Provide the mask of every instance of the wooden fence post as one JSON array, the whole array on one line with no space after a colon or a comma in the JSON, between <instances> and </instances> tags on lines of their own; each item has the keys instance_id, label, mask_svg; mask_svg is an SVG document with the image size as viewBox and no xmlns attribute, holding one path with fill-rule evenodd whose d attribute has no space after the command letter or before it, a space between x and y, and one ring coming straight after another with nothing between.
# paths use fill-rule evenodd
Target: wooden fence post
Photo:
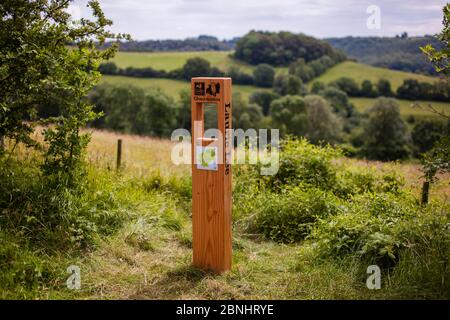
<instances>
[{"instance_id":1,"label":"wooden fence post","mask_svg":"<svg viewBox=\"0 0 450 320\"><path fill-rule=\"evenodd\" d=\"M117 144L117 153L116 166L116 170L120 170L121 166L122 148L122 139L118 139Z\"/></svg>"},{"instance_id":2,"label":"wooden fence post","mask_svg":"<svg viewBox=\"0 0 450 320\"><path fill-rule=\"evenodd\" d=\"M428 204L429 194L429 190L430 182L428 181L424 181L422 189L422 196L421 203L422 205L426 205Z\"/></svg>"}]
</instances>

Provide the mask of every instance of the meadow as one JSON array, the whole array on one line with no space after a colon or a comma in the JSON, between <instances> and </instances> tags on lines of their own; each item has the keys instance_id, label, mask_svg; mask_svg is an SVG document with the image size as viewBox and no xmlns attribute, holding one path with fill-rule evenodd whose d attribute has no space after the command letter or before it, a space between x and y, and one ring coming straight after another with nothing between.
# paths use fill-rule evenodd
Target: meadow
<instances>
[{"instance_id":1,"label":"meadow","mask_svg":"<svg viewBox=\"0 0 450 320\"><path fill-rule=\"evenodd\" d=\"M190 90L190 83L185 81L168 79L162 79L158 78L152 79L126 77L122 76L102 76L101 83L105 83L119 85L123 85L130 84L139 87L143 89L147 89L157 87L161 89L162 91L176 100L180 99L179 98L179 92L182 90ZM241 94L243 98L247 100L252 93L258 91L270 91L272 88L259 88L254 86L242 85L233 85L232 90Z\"/></svg>"},{"instance_id":2,"label":"meadow","mask_svg":"<svg viewBox=\"0 0 450 320\"><path fill-rule=\"evenodd\" d=\"M365 284L364 257L350 256L319 258L316 240L285 242L254 229L254 223L263 223L265 209L269 212L281 205L285 214L318 204L315 210L328 210L335 206L334 201L350 208L359 201L357 194L342 202L329 193L316 195L320 191L300 182L299 198L290 199L291 186L287 194L274 195L269 189L262 194L255 193L255 176L249 174L252 168L234 166L233 265L230 272L218 275L192 267L190 183L190 165L174 165L169 158L174 143L167 140L120 134L92 129L92 138L88 152L88 197L80 200L94 218L99 228L94 234L88 250L66 249L62 243L53 244L47 243L47 248L39 248L39 238L27 243L18 227L16 234L0 232L0 237L8 240L0 248L0 254L8 261L7 268L0 266L0 298L77 299L365 299L446 297L445 288L437 288L435 274L425 275L407 262L383 275L383 286L381 290L368 290ZM298 147L310 149L306 158L295 153L297 161L304 161L302 172L307 171L309 161L332 167L325 170L344 170L339 183L341 191L346 190L345 181L358 181L359 188L368 182L374 188L381 188L376 196L365 193L377 205L384 205L383 214L400 214L393 210L409 210L420 197L421 175L420 167L415 164L385 163L348 159L339 155L331 164L326 158L332 150L322 149L301 143ZM445 174L431 190L432 208L448 201L450 174ZM34 164L39 162L32 153L19 146L15 151L15 157L22 159L21 171L25 180ZM82 278L81 290L69 290L65 283L68 275L65 271L70 264L80 266ZM24 203L8 210L19 210L31 218L39 203L31 192ZM118 139L123 139L123 166L119 172L115 171L116 144ZM77 216L89 217L88 213L78 209L75 203L65 206L66 219L74 209ZM325 207L320 207L324 196L331 201ZM5 189L4 182L0 185L6 193L15 192L13 188ZM403 208L403 193L410 202ZM344 212L337 214L334 219L346 217ZM446 213L435 212L433 216L437 218ZM15 246L21 246L22 251L13 251ZM383 183L381 177L390 177ZM442 241L435 237L429 241ZM366 209L352 219L357 219ZM369 210L376 210L372 203ZM14 165L7 170L14 171ZM429 234L422 234L427 240ZM365 221L364 228L370 227Z\"/></svg>"},{"instance_id":3,"label":"meadow","mask_svg":"<svg viewBox=\"0 0 450 320\"><path fill-rule=\"evenodd\" d=\"M171 71L182 67L189 58L197 57L201 57L209 61L211 65L217 67L222 70L226 70L232 66L237 66L243 71L250 73L254 70L254 66L243 62L232 59L230 55L234 52L230 51L206 51L198 52L194 51L192 52L119 52L111 61L115 62L119 68L125 68L130 66L138 68L151 67L157 70L162 70Z\"/></svg>"},{"instance_id":4,"label":"meadow","mask_svg":"<svg viewBox=\"0 0 450 320\"><path fill-rule=\"evenodd\" d=\"M116 56L112 60L119 68L134 67L151 67L158 70L164 70L169 71L181 68L188 59L194 57L201 57L209 61L211 65L217 67L222 70L226 70L232 66L237 66L243 71L250 73L254 70L254 66L248 64L231 58L232 51L205 51L203 52L151 52L147 53L131 52L118 52ZM395 90L402 84L405 79L414 79L425 82L434 82L437 78L418 74L375 67L360 63L351 61L345 61L327 70L324 74L310 82L320 81L327 83L344 76L353 78L358 84L367 79L375 83L382 78L388 79L392 85L392 89ZM287 72L287 67L276 67L277 73L282 73Z\"/></svg>"},{"instance_id":5,"label":"meadow","mask_svg":"<svg viewBox=\"0 0 450 320\"><path fill-rule=\"evenodd\" d=\"M345 61L327 70L324 74L313 80L313 81L321 81L325 83L328 83L341 77L349 77L354 79L359 84L364 80L369 80L374 83L383 78L388 80L391 82L392 90L394 91L402 84L405 79L415 79L422 82L428 82L430 83L436 81L435 77L412 73L370 66L360 63L349 61Z\"/></svg>"}]
</instances>

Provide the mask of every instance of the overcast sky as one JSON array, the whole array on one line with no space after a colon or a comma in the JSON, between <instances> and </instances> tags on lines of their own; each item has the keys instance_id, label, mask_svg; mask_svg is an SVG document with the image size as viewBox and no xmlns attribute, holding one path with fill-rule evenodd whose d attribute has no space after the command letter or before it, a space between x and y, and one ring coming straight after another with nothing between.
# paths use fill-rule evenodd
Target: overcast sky
<instances>
[{"instance_id":1,"label":"overcast sky","mask_svg":"<svg viewBox=\"0 0 450 320\"><path fill-rule=\"evenodd\" d=\"M201 34L212 35L222 39L245 35L250 29L275 31L283 30L303 33L321 38L327 37L358 36L394 36L405 31L412 35L434 34L442 30L442 8L447 1L432 0L284 0L99 0L108 18L115 21L111 31L130 33L135 40L156 39L179 39L197 36ZM380 29L368 29L366 22L370 15L366 9L373 4L380 8ZM87 0L75 0L71 6L70 10L74 17L86 16L89 11L86 7Z\"/></svg>"}]
</instances>

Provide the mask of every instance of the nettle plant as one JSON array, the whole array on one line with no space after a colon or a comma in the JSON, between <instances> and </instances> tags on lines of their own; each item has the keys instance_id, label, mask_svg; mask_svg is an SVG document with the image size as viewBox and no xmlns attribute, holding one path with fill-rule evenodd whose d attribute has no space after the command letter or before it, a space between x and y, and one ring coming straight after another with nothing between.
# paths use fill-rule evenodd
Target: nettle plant
<instances>
[{"instance_id":1,"label":"nettle plant","mask_svg":"<svg viewBox=\"0 0 450 320\"><path fill-rule=\"evenodd\" d=\"M106 30L113 22L106 18L97 1L89 1L87 5L91 10L92 20L82 18L75 21L67 11L71 1L67 0L37 0L33 1L15 0L3 0L0 6L0 30L8 30L0 33L0 138L5 137L16 143L23 143L28 147L33 147L41 150L44 156L43 173L50 175L68 175L72 181L82 161L84 151L89 141L89 135L81 133L80 129L86 126L88 122L101 115L93 111L92 106L86 103L84 97L98 81L100 77L98 70L99 63L112 57L117 50L119 40L131 38L125 34L114 34ZM40 143L31 137L34 127L38 123L46 125L44 132L45 145ZM37 113L40 108L50 108L57 109L56 115L42 120ZM114 40L114 44L103 50L97 49L108 40Z\"/></svg>"}]
</instances>

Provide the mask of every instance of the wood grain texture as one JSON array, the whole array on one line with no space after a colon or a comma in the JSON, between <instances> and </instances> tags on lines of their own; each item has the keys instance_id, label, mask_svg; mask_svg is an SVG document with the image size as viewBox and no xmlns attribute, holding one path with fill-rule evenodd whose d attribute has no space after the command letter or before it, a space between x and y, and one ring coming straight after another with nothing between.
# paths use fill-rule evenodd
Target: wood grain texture
<instances>
[{"instance_id":1,"label":"wood grain texture","mask_svg":"<svg viewBox=\"0 0 450 320\"><path fill-rule=\"evenodd\" d=\"M231 131L225 131L232 128L231 99L231 78L193 78L191 82L192 96L191 106L192 110L192 126L193 130L192 145L192 211L193 233L193 265L219 273L231 269L232 255L231 215L232 205L231 189L232 185L231 158ZM195 126L195 121L203 121L204 113L203 107L204 103L216 103L218 110L217 128L222 135L217 139L204 139L203 134L204 126ZM197 169L196 160L196 145L207 146L218 146L218 171Z\"/></svg>"}]
</instances>

